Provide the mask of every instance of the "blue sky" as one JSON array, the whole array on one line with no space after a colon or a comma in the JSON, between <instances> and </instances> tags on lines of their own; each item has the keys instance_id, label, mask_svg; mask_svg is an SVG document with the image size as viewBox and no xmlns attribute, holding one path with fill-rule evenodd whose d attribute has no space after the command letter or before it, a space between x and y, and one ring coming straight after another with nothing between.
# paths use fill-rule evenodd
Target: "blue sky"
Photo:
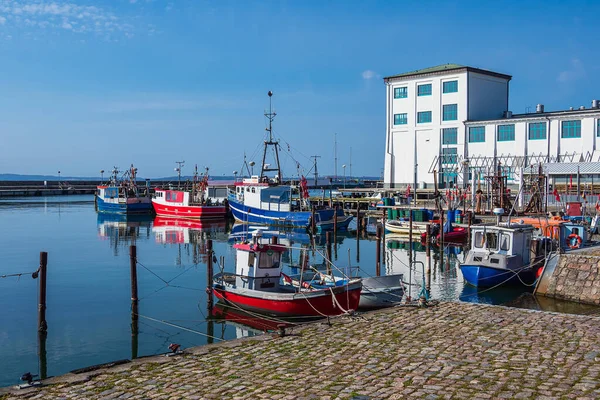
<instances>
[{"instance_id":1,"label":"blue sky","mask_svg":"<svg viewBox=\"0 0 600 400\"><path fill-rule=\"evenodd\" d=\"M99 171L136 164L142 177L172 176L176 161L185 160L184 173L191 173L193 164L210 167L212 175L230 175L241 168L244 152L259 165L260 149L265 132L264 108L268 107L267 91L272 89L277 116L273 131L282 141L282 162L285 176L296 175L296 161L308 172L311 167L310 155L319 155L319 173L334 174L334 136L337 132L338 176L346 163L348 176L351 151L353 175L381 175L385 136L385 88L381 77L444 63L456 63L511 74L510 109L519 114L541 102L550 110L591 105L591 99L600 98L597 26L600 2L571 2L287 1L192 1L142 0L82 1L0 0L0 173L56 174L59 169L62 176L99 176Z\"/></svg>"}]
</instances>

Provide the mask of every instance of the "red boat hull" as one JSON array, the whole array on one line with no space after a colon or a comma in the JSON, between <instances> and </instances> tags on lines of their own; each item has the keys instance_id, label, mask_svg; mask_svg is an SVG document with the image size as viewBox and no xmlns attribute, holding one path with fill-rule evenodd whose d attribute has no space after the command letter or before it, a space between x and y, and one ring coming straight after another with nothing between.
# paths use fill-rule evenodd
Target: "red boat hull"
<instances>
[{"instance_id":1,"label":"red boat hull","mask_svg":"<svg viewBox=\"0 0 600 400\"><path fill-rule=\"evenodd\" d=\"M224 218L227 210L225 206L183 206L159 203L153 200L152 203L155 211L157 215L162 216L185 218L201 218L205 219L210 218Z\"/></svg>"},{"instance_id":2,"label":"red boat hull","mask_svg":"<svg viewBox=\"0 0 600 400\"><path fill-rule=\"evenodd\" d=\"M345 290L345 287L338 287L334 289L334 294L337 301L343 310L333 301L331 291L327 290L322 290L320 296L315 296L313 292L308 292L305 298L300 292L293 300L278 300L255 297L233 292L223 288L217 287L213 288L213 292L217 298L240 308L268 315L286 317L318 317L339 315L349 310L357 310L361 291L360 285L354 289Z\"/></svg>"},{"instance_id":3,"label":"red boat hull","mask_svg":"<svg viewBox=\"0 0 600 400\"><path fill-rule=\"evenodd\" d=\"M444 234L444 243L461 243L466 240L468 236L468 232L466 228L458 227L451 232ZM426 234L422 232L421 237L421 241L424 242L426 241ZM439 233L436 237L436 242L439 243L441 238Z\"/></svg>"}]
</instances>

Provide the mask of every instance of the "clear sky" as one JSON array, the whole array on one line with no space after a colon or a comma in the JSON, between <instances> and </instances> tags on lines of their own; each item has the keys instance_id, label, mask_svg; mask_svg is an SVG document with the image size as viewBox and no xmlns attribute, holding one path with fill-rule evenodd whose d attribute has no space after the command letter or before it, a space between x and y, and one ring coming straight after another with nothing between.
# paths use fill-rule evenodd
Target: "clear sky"
<instances>
[{"instance_id":1,"label":"clear sky","mask_svg":"<svg viewBox=\"0 0 600 400\"><path fill-rule=\"evenodd\" d=\"M193 164L210 167L213 176L240 171L244 153L260 165L260 149L265 132L264 110L268 105L267 91L271 89L277 114L273 131L282 141L282 162L285 176L296 175L296 159L308 173L312 165L309 156L319 155L319 173L334 173L334 136L337 132L338 175L350 173L350 153L353 175L380 176L383 165L385 133L385 91L382 77L445 63L457 63L513 75L510 88L510 110L519 114L541 102L550 110L591 105L591 99L600 98L600 48L598 40L599 1L502 1L323 1L81 0L0 0L0 173L44 174L68 176L99 176L99 171L136 164L142 177L173 176L176 161L186 160L183 172L191 173Z\"/></svg>"}]
</instances>

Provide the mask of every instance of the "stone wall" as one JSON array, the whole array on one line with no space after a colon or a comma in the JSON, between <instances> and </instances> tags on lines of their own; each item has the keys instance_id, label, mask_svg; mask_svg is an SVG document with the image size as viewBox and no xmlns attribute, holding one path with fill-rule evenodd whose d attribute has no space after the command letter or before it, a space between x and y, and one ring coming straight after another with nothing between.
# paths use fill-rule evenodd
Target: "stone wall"
<instances>
[{"instance_id":1,"label":"stone wall","mask_svg":"<svg viewBox=\"0 0 600 400\"><path fill-rule=\"evenodd\" d=\"M588 250L584 249L559 255L559 258L553 271L547 270L544 274L536 292L536 294L589 304L600 305L600 248L596 247Z\"/></svg>"}]
</instances>

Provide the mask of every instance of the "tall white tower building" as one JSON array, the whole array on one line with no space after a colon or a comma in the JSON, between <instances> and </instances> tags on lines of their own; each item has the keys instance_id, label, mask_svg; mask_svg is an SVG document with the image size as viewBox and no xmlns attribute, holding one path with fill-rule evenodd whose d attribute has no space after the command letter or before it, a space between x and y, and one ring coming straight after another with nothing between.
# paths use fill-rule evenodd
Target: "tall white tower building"
<instances>
[{"instance_id":1,"label":"tall white tower building","mask_svg":"<svg viewBox=\"0 0 600 400\"><path fill-rule=\"evenodd\" d=\"M468 152L467 142L476 143L481 140L485 144L485 135L478 134L476 128L469 136L466 131L465 121L500 119L505 116L508 108L509 82L512 76L481 69L454 64L447 64L392 76L384 78L386 89L386 132L384 182L386 187L397 187L409 184L416 185L422 182L433 183L433 175L430 171L434 169L439 173L439 183L457 183L457 174L455 166L457 159L464 159Z\"/></svg>"}]
</instances>

